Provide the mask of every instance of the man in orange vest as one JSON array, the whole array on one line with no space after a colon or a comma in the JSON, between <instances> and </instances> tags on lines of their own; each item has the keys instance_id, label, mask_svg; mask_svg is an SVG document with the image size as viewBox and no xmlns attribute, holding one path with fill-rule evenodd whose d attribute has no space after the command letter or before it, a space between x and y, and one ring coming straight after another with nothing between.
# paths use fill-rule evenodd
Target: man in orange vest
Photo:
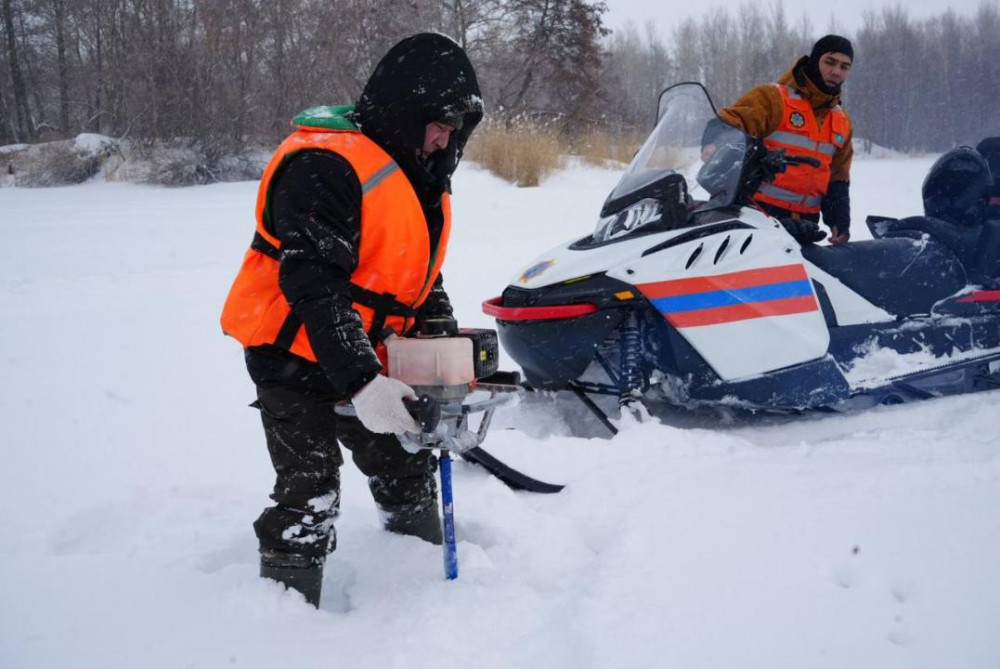
<instances>
[{"instance_id":1,"label":"man in orange vest","mask_svg":"<svg viewBox=\"0 0 1000 669\"><path fill-rule=\"evenodd\" d=\"M293 119L296 130L279 146L266 169L258 191L255 234L223 309L222 330L243 344L248 371L257 388L257 403L276 477L271 506L253 523L260 547L262 575L302 592L308 601L318 607L325 558L336 546L334 522L339 512L341 444L349 449L357 466L364 473L387 530L437 543L442 541L435 479L436 461L430 451L407 454L395 434L420 431L402 401L414 395L411 388L382 374L381 341L390 334L405 335L431 322L454 322L440 272L450 233L450 180L469 137L482 117L483 107L475 71L462 48L446 36L425 33L410 37L395 45L380 61L355 106L310 108ZM337 417L333 406L344 399L354 403L357 419Z\"/></svg>"},{"instance_id":2,"label":"man in orange vest","mask_svg":"<svg viewBox=\"0 0 1000 669\"><path fill-rule=\"evenodd\" d=\"M810 54L802 57L775 83L755 86L718 114L724 121L764 140L769 149L784 149L788 155L813 157L821 163L819 168L806 165L790 165L771 182L761 186L754 198L759 206L782 221L794 236L803 242L816 242L826 237L817 226L821 212L824 223L831 228L830 242L837 245L847 242L850 236L850 169L853 156L851 121L840 105L842 87L850 73L853 62L853 46L847 38L828 34L815 43Z\"/></svg>"}]
</instances>

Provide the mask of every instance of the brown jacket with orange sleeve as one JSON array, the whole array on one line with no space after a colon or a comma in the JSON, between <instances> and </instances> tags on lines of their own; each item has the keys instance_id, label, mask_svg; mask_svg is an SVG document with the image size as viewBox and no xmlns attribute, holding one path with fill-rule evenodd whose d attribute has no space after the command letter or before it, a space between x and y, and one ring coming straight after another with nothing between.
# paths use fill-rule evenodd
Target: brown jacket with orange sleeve
<instances>
[{"instance_id":1,"label":"brown jacket with orange sleeve","mask_svg":"<svg viewBox=\"0 0 1000 669\"><path fill-rule=\"evenodd\" d=\"M756 86L749 90L734 103L719 112L719 116L728 123L758 137L766 137L775 132L781 124L784 110L782 95L777 86L769 83ZM850 170L853 157L852 137L854 128L852 123L844 142L835 152L830 163L830 175L826 194L823 198L821 208L824 222L833 229L845 232L850 228L850 196L849 192ZM830 111L838 105L841 96L824 93L809 79L805 72L809 56L802 56L776 83L795 89L809 103L821 128ZM819 216L810 214L803 217L817 221ZM772 209L772 214L781 216L781 211Z\"/></svg>"},{"instance_id":2,"label":"brown jacket with orange sleeve","mask_svg":"<svg viewBox=\"0 0 1000 669\"><path fill-rule=\"evenodd\" d=\"M783 105L780 93L772 83L754 86L730 106L720 110L719 115L725 122L742 129L752 136L765 137L777 129L782 119ZM807 57L802 57L776 82L796 89L812 105L818 123L822 125L828 112L840 102L840 96L823 93L802 72L802 67ZM853 128L843 145L834 155L831 164L831 183L839 181L849 182L853 151L851 140L853 133Z\"/></svg>"}]
</instances>

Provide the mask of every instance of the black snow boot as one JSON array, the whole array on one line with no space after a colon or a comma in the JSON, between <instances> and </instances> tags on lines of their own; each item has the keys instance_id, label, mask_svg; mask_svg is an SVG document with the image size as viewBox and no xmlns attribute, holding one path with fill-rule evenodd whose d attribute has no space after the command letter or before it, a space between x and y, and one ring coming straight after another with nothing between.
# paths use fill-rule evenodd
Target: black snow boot
<instances>
[{"instance_id":1,"label":"black snow boot","mask_svg":"<svg viewBox=\"0 0 1000 669\"><path fill-rule=\"evenodd\" d=\"M411 509L395 511L385 511L385 529L393 533L417 537L435 545L443 544L442 522L439 514L438 505L436 500L432 506L415 511Z\"/></svg>"},{"instance_id":2,"label":"black snow boot","mask_svg":"<svg viewBox=\"0 0 1000 669\"><path fill-rule=\"evenodd\" d=\"M323 571L323 562L312 557L293 554L267 551L261 551L261 557L260 576L279 582L286 587L294 590L302 594L308 603L318 608L321 594Z\"/></svg>"}]
</instances>

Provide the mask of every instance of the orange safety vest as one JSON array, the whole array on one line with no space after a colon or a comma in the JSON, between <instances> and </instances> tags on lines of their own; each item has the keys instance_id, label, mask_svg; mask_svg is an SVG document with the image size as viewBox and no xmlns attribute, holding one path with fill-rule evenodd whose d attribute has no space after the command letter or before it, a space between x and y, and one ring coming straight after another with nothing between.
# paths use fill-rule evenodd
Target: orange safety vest
<instances>
[{"instance_id":1,"label":"orange safety vest","mask_svg":"<svg viewBox=\"0 0 1000 669\"><path fill-rule=\"evenodd\" d=\"M362 188L360 247L358 266L351 275L351 297L366 331L374 341L379 341L386 327L401 335L412 325L415 312L425 300L438 276L445 257L451 226L450 200L446 192L442 198L443 226L436 252L432 255L429 231L420 202L409 180L385 151L357 130L334 130L300 125L278 148L266 168L258 192L256 208L256 233L225 303L221 318L222 330L247 347L272 344L316 363L316 357L302 322L293 312L278 283L281 240L271 232L270 192L274 174L286 160L299 151L317 149L333 152L345 158L356 172Z\"/></svg>"},{"instance_id":2,"label":"orange safety vest","mask_svg":"<svg viewBox=\"0 0 1000 669\"><path fill-rule=\"evenodd\" d=\"M754 196L756 200L794 212L806 214L818 214L829 184L832 159L837 150L843 147L849 134L850 121L839 105L831 109L820 126L810 103L793 88L780 84L775 84L780 91L783 104L782 121L774 132L763 139L769 150L784 149L789 156L807 156L819 160L820 164L818 168L802 164L790 165L770 183L762 184Z\"/></svg>"}]
</instances>

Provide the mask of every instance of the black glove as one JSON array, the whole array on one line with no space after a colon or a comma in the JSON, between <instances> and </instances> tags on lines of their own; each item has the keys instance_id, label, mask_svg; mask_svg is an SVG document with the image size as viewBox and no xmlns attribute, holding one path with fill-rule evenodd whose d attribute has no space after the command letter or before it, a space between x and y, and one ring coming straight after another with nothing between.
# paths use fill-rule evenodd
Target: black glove
<instances>
[{"instance_id":1,"label":"black glove","mask_svg":"<svg viewBox=\"0 0 1000 669\"><path fill-rule=\"evenodd\" d=\"M779 221L792 236L801 244L812 244L821 241L826 238L826 234L819 229L818 223L806 219L780 218Z\"/></svg>"},{"instance_id":2,"label":"black glove","mask_svg":"<svg viewBox=\"0 0 1000 669\"><path fill-rule=\"evenodd\" d=\"M836 229L840 234L849 236L849 231L851 220L851 211L849 187L849 182L837 181L829 184L828 191L822 201L822 221L832 229Z\"/></svg>"}]
</instances>

